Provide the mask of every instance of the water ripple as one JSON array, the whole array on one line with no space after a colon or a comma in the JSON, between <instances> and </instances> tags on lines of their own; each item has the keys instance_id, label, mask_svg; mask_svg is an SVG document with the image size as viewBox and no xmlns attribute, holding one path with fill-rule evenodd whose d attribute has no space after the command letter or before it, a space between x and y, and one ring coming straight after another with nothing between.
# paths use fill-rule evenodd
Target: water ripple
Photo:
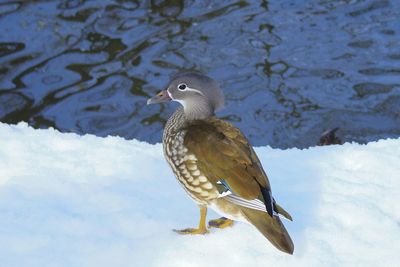
<instances>
[{"instance_id":1,"label":"water ripple","mask_svg":"<svg viewBox=\"0 0 400 267\"><path fill-rule=\"evenodd\" d=\"M13 123L23 120L36 127L55 127L61 130L105 136L109 134L155 142L160 141L162 127L176 105L145 106L146 99L164 87L172 74L184 70L200 70L219 80L227 98L226 109L219 115L241 127L254 144L278 147L304 147L316 144L322 131L340 126L341 140L362 142L388 137L400 136L400 85L399 51L400 43L398 21L400 14L400 2L384 0L346 1L240 1L234 0L212 1L145 1L112 0L98 1L72 0L54 1L39 0L35 1L4 1L0 6L0 120Z\"/></svg>"}]
</instances>

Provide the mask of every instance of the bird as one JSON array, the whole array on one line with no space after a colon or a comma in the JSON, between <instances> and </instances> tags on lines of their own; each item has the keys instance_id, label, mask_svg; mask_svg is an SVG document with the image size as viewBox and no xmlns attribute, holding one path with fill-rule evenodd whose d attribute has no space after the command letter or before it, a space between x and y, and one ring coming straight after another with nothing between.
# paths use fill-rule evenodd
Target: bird
<instances>
[{"instance_id":1,"label":"bird","mask_svg":"<svg viewBox=\"0 0 400 267\"><path fill-rule=\"evenodd\" d=\"M200 218L198 227L174 231L180 234L204 234L209 233L209 227L224 228L232 225L234 221L241 221L254 225L278 250L293 255L294 244L280 217L293 221L291 215L278 204L273 197L269 180L252 146L240 129L228 122L216 117L215 112L224 107L224 97L221 89L217 81L199 72L188 71L176 74L171 80L166 88L151 98L147 100L147 105L175 101L181 104L166 122L162 140L164 157L169 164L179 183L190 197L196 202L200 210ZM207 208L212 209L224 217L212 220L206 225Z\"/></svg>"}]
</instances>

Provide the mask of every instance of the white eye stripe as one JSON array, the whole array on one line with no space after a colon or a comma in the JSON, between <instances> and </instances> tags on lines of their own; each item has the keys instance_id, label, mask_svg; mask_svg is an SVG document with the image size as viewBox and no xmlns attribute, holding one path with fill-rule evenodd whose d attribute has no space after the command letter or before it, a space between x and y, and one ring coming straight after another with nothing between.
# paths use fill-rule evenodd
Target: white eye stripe
<instances>
[{"instance_id":1,"label":"white eye stripe","mask_svg":"<svg viewBox=\"0 0 400 267\"><path fill-rule=\"evenodd\" d=\"M180 90L183 91L190 91L198 93L204 96L204 94L200 91L196 89L192 88L191 88L187 86L184 90Z\"/></svg>"},{"instance_id":2,"label":"white eye stripe","mask_svg":"<svg viewBox=\"0 0 400 267\"><path fill-rule=\"evenodd\" d=\"M204 96L204 94L199 90L192 88L191 88L184 83L182 83L178 85L177 88L180 91L190 91L198 93Z\"/></svg>"}]
</instances>

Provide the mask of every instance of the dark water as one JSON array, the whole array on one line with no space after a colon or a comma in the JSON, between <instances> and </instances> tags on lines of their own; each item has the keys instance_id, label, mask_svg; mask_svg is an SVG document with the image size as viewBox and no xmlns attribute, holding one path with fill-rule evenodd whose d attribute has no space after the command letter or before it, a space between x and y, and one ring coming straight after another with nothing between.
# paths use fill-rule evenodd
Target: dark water
<instances>
[{"instance_id":1,"label":"dark water","mask_svg":"<svg viewBox=\"0 0 400 267\"><path fill-rule=\"evenodd\" d=\"M146 99L164 86L172 75L180 70L200 70L219 80L227 98L226 108L220 115L241 127L255 145L269 144L274 147L305 147L316 144L320 134L326 129L340 127L339 136L346 141L364 142L382 138L400 136L400 1L377 0L263 1L132 1L125 0L95 1L74 0L63 1L0 1L0 117L2 122L13 123L26 120L33 126L43 128L51 126L61 130L82 133L93 133L100 136L115 135L155 142L160 141L163 124L177 105L146 106Z\"/></svg>"}]
</instances>

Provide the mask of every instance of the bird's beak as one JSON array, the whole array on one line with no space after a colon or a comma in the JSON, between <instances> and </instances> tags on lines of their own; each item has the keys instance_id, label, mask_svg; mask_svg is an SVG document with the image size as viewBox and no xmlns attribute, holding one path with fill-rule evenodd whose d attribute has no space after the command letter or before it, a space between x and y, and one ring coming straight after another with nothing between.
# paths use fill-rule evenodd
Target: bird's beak
<instances>
[{"instance_id":1,"label":"bird's beak","mask_svg":"<svg viewBox=\"0 0 400 267\"><path fill-rule=\"evenodd\" d=\"M167 91L168 90L162 90L162 91L158 93L158 94L151 98L147 100L147 105L158 103L160 103L167 102L172 100Z\"/></svg>"}]
</instances>

